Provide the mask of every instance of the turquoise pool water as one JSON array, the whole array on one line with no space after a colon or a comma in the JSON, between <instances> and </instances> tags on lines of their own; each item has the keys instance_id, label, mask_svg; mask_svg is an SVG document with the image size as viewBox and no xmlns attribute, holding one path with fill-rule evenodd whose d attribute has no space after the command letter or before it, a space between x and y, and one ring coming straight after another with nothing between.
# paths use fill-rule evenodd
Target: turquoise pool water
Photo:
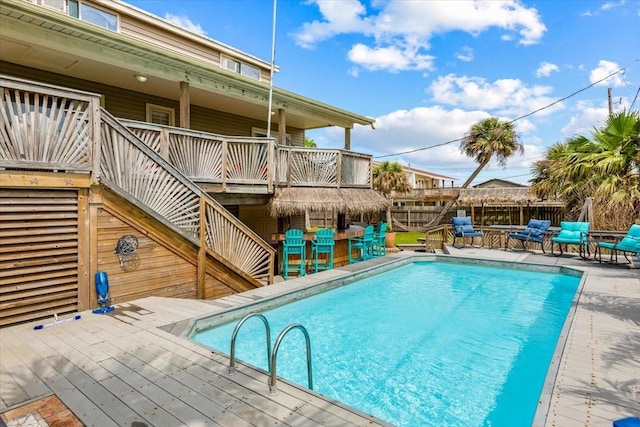
<instances>
[{"instance_id":1,"label":"turquoise pool water","mask_svg":"<svg viewBox=\"0 0 640 427\"><path fill-rule=\"evenodd\" d=\"M399 426L531 426L549 364L566 317L579 284L580 277L531 271L439 262L415 262L408 265L329 291L263 312L271 326L272 341L290 323L302 323L311 337L314 390ZM281 343L277 363L277 375L306 387L307 380L304 338L300 331L292 330ZM243 326L236 341L236 358L267 370L264 324L259 319L251 318ZM237 321L200 332L192 339L228 354L230 338Z\"/></svg>"}]
</instances>

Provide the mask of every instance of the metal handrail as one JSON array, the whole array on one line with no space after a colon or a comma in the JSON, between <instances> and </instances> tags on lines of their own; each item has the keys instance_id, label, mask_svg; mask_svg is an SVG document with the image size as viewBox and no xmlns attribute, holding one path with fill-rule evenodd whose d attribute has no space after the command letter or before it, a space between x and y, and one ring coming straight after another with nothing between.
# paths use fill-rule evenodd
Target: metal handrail
<instances>
[{"instance_id":1,"label":"metal handrail","mask_svg":"<svg viewBox=\"0 0 640 427\"><path fill-rule=\"evenodd\" d=\"M269 394L274 396L277 392L276 379L276 366L277 354L281 341L288 332L293 329L300 329L303 333L305 337L307 361L308 379L308 389L313 390L312 368L310 338L306 328L300 324L289 324L279 335L276 340L271 358L269 386Z\"/></svg>"},{"instance_id":2,"label":"metal handrail","mask_svg":"<svg viewBox=\"0 0 640 427\"><path fill-rule=\"evenodd\" d=\"M256 313L250 313L240 320L235 327L232 334L230 346L229 375L235 375L235 343L237 335L242 325L249 319L253 317L257 317L261 319L265 325L266 333L267 355L268 370L271 371L271 351L270 328L269 324L267 320L262 314Z\"/></svg>"}]
</instances>

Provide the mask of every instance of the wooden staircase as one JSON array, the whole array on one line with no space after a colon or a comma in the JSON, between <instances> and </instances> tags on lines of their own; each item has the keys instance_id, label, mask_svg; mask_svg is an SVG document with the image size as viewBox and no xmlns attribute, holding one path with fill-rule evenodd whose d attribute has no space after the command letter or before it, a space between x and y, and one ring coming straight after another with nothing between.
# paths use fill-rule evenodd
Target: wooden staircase
<instances>
[{"instance_id":1,"label":"wooden staircase","mask_svg":"<svg viewBox=\"0 0 640 427\"><path fill-rule=\"evenodd\" d=\"M273 283L275 252L273 248L143 142L99 105L99 96L0 76L0 118L0 295L0 326L8 325L96 307L93 278L96 271L108 272L113 303L155 295L194 298L213 298ZM136 252L122 260L113 252L119 238L133 235L139 243Z\"/></svg>"}]
</instances>

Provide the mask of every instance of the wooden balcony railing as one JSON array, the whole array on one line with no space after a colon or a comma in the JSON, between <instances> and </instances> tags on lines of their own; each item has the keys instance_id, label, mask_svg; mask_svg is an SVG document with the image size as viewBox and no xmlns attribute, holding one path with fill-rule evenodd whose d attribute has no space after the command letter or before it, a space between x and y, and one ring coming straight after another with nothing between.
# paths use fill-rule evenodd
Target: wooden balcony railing
<instances>
[{"instance_id":1,"label":"wooden balcony railing","mask_svg":"<svg viewBox=\"0 0 640 427\"><path fill-rule=\"evenodd\" d=\"M343 150L294 147L277 147L277 185L304 186L341 187L362 187L371 188L371 156Z\"/></svg>"},{"instance_id":2,"label":"wooden balcony railing","mask_svg":"<svg viewBox=\"0 0 640 427\"><path fill-rule=\"evenodd\" d=\"M121 120L128 128L155 151L160 154L192 181L200 183L220 184L224 192L230 185L265 185L268 193L273 193L273 186L297 186L358 187L371 188L371 156L343 150L277 146L274 139L243 137L231 137L126 120Z\"/></svg>"},{"instance_id":3,"label":"wooden balcony railing","mask_svg":"<svg viewBox=\"0 0 640 427\"><path fill-rule=\"evenodd\" d=\"M2 76L0 80L2 95L0 102L0 168L84 172L92 174L93 180L100 181L135 204L156 215L158 219L208 251L212 251L248 276L264 283L272 283L275 252L269 244L215 201L159 154L162 148L152 131L142 135L144 143L118 120L99 107L99 96L32 83ZM180 151L185 158L191 155L189 164L205 169L210 163L206 159L199 163L194 162L200 157L186 151ZM238 148L235 159L240 160L251 151L245 148ZM167 151L175 150L169 145ZM198 146L196 141L190 147Z\"/></svg>"}]
</instances>

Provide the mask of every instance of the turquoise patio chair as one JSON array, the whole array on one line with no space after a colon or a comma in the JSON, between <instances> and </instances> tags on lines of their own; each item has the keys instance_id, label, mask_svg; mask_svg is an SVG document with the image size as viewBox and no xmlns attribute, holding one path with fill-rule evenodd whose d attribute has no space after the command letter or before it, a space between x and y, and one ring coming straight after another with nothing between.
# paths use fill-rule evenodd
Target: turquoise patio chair
<instances>
[{"instance_id":1,"label":"turquoise patio chair","mask_svg":"<svg viewBox=\"0 0 640 427\"><path fill-rule=\"evenodd\" d=\"M523 249L526 249L525 243L529 242L540 243L542 251L545 254L544 242L548 235L548 230L551 224L550 220L544 220L530 219L529 223L523 231L513 232L508 232L505 250L508 250L509 246L509 240L513 239L521 241Z\"/></svg>"},{"instance_id":2,"label":"turquoise patio chair","mask_svg":"<svg viewBox=\"0 0 640 427\"><path fill-rule=\"evenodd\" d=\"M561 229L558 236L552 238L551 252L554 256L554 244L558 244L560 251L559 255L563 255L562 245L568 246L569 245L579 245L579 254L581 258L585 259L585 248L587 254L590 255L590 251L588 243L588 235L590 223L588 222L571 222L563 221L561 224Z\"/></svg>"},{"instance_id":3,"label":"turquoise patio chair","mask_svg":"<svg viewBox=\"0 0 640 427\"><path fill-rule=\"evenodd\" d=\"M465 238L471 238L471 244L473 247L473 239L476 237L483 237L483 231L475 231L471 221L471 217L452 217L452 223L454 230L454 235L453 246L457 248L461 248L465 246ZM456 246L456 239L460 239L462 243L460 246Z\"/></svg>"},{"instance_id":4,"label":"turquoise patio chair","mask_svg":"<svg viewBox=\"0 0 640 427\"><path fill-rule=\"evenodd\" d=\"M374 232L373 241L372 246L373 256L386 256L386 236L387 226L388 226L386 222L380 221L377 228Z\"/></svg>"},{"instance_id":5,"label":"turquoise patio chair","mask_svg":"<svg viewBox=\"0 0 640 427\"><path fill-rule=\"evenodd\" d=\"M290 272L298 272L300 278L306 274L306 243L303 231L298 229L290 229L285 232L285 239L282 243L282 275L285 280L287 280ZM298 259L291 260L289 256L296 255Z\"/></svg>"},{"instance_id":6,"label":"turquoise patio chair","mask_svg":"<svg viewBox=\"0 0 640 427\"><path fill-rule=\"evenodd\" d=\"M364 235L361 237L348 238L348 247L349 265L357 261L361 261L371 259L373 254L373 247L374 227L371 225L365 226ZM353 256L354 249L358 252L358 256Z\"/></svg>"},{"instance_id":7,"label":"turquoise patio chair","mask_svg":"<svg viewBox=\"0 0 640 427\"><path fill-rule=\"evenodd\" d=\"M626 235L616 242L598 242L595 251L595 256L601 263L602 261L601 249L604 248L611 251L611 256L610 261L613 261L615 255L615 263L619 262L617 256L618 252L622 252L628 262L631 263L631 260L628 258L627 253L632 253L640 256L640 225L634 223L629 229Z\"/></svg>"},{"instance_id":8,"label":"turquoise patio chair","mask_svg":"<svg viewBox=\"0 0 640 427\"><path fill-rule=\"evenodd\" d=\"M315 233L315 239L311 241L311 272L315 273L322 270L332 269L334 265L334 248L335 244L334 237L334 232L332 229L322 228ZM320 255L324 255L324 260L320 259Z\"/></svg>"}]
</instances>

